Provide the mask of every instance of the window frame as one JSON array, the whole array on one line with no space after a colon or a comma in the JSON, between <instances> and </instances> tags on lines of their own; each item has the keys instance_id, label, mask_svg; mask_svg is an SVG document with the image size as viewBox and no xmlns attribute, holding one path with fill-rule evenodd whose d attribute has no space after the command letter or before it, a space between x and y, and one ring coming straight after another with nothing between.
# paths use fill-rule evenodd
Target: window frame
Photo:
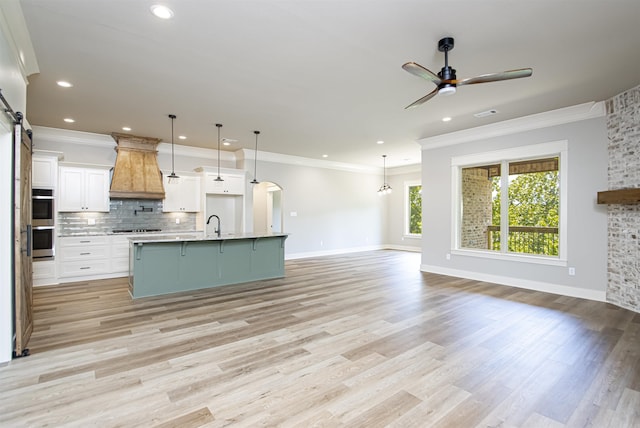
<instances>
[{"instance_id":1,"label":"window frame","mask_svg":"<svg viewBox=\"0 0 640 428\"><path fill-rule=\"evenodd\" d=\"M422 188L422 184L420 180L411 180L406 182L405 180L403 190L404 188L404 226L403 233L404 237L411 238L422 238L422 233L418 234L412 233L411 234L409 230L410 226L410 216L411 212L410 205L409 193L410 187L421 186ZM422 210L421 211L421 218L422 216Z\"/></svg>"},{"instance_id":2,"label":"window frame","mask_svg":"<svg viewBox=\"0 0 640 428\"><path fill-rule=\"evenodd\" d=\"M567 207L568 195L568 140L563 140L474 154L451 157L452 212L451 247L451 253L461 255L520 262L561 266L567 266L567 223L568 211ZM558 234L559 244L559 256L553 256L506 252L502 249L498 251L492 250L464 248L460 247L462 228L462 169L470 167L499 163L503 165L503 172L505 163L555 156L559 156L559 175L558 173L560 197ZM507 197L508 192L503 191L503 198ZM508 207L504 200L501 206ZM501 219L506 216L501 212Z\"/></svg>"}]
</instances>

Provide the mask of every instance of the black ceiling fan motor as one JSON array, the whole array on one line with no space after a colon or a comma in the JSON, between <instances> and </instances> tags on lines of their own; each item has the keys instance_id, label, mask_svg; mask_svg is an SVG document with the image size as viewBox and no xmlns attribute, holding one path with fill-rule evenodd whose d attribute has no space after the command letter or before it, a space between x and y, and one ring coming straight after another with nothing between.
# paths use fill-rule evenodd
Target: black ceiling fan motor
<instances>
[{"instance_id":1,"label":"black ceiling fan motor","mask_svg":"<svg viewBox=\"0 0 640 428\"><path fill-rule=\"evenodd\" d=\"M439 77L444 80L456 80L456 70L449 66L448 61L448 52L454 48L454 38L450 37L446 37L439 40L438 45L438 50L445 53L445 65L438 74ZM439 85L440 88L445 87L451 86L455 87L455 84L444 83Z\"/></svg>"}]
</instances>

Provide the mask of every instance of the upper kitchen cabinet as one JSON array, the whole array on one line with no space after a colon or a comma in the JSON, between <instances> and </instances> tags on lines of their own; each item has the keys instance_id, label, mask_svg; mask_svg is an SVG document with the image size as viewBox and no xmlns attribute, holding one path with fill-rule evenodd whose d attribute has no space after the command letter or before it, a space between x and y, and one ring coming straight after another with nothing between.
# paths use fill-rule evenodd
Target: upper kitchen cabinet
<instances>
[{"instance_id":1,"label":"upper kitchen cabinet","mask_svg":"<svg viewBox=\"0 0 640 428\"><path fill-rule=\"evenodd\" d=\"M94 212L109 212L109 167L98 168L67 166L60 166L59 171L59 190L58 211L69 212L93 211Z\"/></svg>"},{"instance_id":2,"label":"upper kitchen cabinet","mask_svg":"<svg viewBox=\"0 0 640 428\"><path fill-rule=\"evenodd\" d=\"M179 172L179 178L169 178L166 173L163 177L163 182L165 193L165 198L163 201L163 212L200 212L200 202L201 198L200 191L200 176L188 175Z\"/></svg>"},{"instance_id":3,"label":"upper kitchen cabinet","mask_svg":"<svg viewBox=\"0 0 640 428\"><path fill-rule=\"evenodd\" d=\"M32 159L32 187L36 189L56 189L58 182L58 163L59 155L54 155L44 154L44 152L40 152L34 151Z\"/></svg>"},{"instance_id":4,"label":"upper kitchen cabinet","mask_svg":"<svg viewBox=\"0 0 640 428\"><path fill-rule=\"evenodd\" d=\"M205 192L208 194L244 195L245 191L245 179L244 174L221 173L220 176L223 181L216 181L217 173L207 173L204 175L205 183Z\"/></svg>"}]
</instances>

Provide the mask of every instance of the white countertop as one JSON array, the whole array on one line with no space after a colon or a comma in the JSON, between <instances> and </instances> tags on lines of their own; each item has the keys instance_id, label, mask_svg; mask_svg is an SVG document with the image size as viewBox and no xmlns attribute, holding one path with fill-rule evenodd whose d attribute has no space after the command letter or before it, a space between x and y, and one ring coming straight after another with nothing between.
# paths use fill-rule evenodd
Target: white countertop
<instances>
[{"instance_id":1,"label":"white countertop","mask_svg":"<svg viewBox=\"0 0 640 428\"><path fill-rule=\"evenodd\" d=\"M146 243L169 242L179 242L210 241L243 240L241 239L255 239L275 237L287 237L289 233L268 233L258 234L252 233L230 234L223 234L219 237L216 235L205 235L204 233L184 234L163 234L129 237L129 240L134 243Z\"/></svg>"}]
</instances>

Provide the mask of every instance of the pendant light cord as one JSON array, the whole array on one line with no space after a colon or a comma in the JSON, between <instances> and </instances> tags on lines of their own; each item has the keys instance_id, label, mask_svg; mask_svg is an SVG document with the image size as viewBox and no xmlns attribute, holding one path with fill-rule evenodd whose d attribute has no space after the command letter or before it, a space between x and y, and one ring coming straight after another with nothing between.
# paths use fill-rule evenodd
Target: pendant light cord
<instances>
[{"instance_id":1,"label":"pendant light cord","mask_svg":"<svg viewBox=\"0 0 640 428\"><path fill-rule=\"evenodd\" d=\"M176 115L170 114L169 116L171 120L171 134L172 154L172 176L175 175L174 156L174 119L176 119Z\"/></svg>"},{"instance_id":2,"label":"pendant light cord","mask_svg":"<svg viewBox=\"0 0 640 428\"><path fill-rule=\"evenodd\" d=\"M175 120L177 116L173 114L169 114L168 116L171 120L171 151L172 157L171 155L172 163L172 171L169 177L170 181L172 179L180 178L175 174L175 168L174 157L175 159L174 150L174 120Z\"/></svg>"},{"instance_id":3,"label":"pendant light cord","mask_svg":"<svg viewBox=\"0 0 640 428\"><path fill-rule=\"evenodd\" d=\"M258 140L258 136L261 132L256 130L254 133L256 137L255 138L255 144L254 165L254 179L250 182L253 184L258 184L257 177L257 156Z\"/></svg>"},{"instance_id":4,"label":"pendant light cord","mask_svg":"<svg viewBox=\"0 0 640 428\"><path fill-rule=\"evenodd\" d=\"M214 125L217 127L218 131L218 139L217 152L218 150L217 163L218 175L215 181L225 181L221 178L220 173L220 129L223 125L218 123L218 124Z\"/></svg>"}]
</instances>

